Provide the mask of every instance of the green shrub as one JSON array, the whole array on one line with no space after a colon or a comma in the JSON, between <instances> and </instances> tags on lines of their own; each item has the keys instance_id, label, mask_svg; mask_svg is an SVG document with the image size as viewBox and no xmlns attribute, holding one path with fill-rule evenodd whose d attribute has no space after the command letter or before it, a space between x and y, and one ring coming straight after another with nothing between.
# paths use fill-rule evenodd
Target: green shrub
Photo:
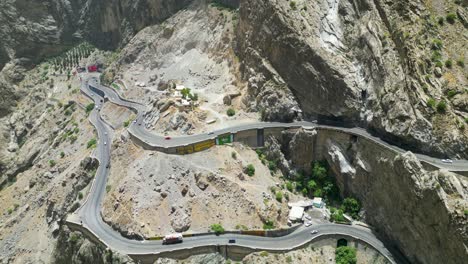
<instances>
[{"instance_id":1,"label":"green shrub","mask_svg":"<svg viewBox=\"0 0 468 264\"><path fill-rule=\"evenodd\" d=\"M292 257L291 256L287 256L286 258L286 262L288 263L292 263Z\"/></svg>"},{"instance_id":2,"label":"green shrub","mask_svg":"<svg viewBox=\"0 0 468 264\"><path fill-rule=\"evenodd\" d=\"M129 125L130 123L130 120L128 120L123 123L123 124L126 129Z\"/></svg>"},{"instance_id":3,"label":"green shrub","mask_svg":"<svg viewBox=\"0 0 468 264\"><path fill-rule=\"evenodd\" d=\"M260 256L265 257L266 257L270 254L267 253L269 252L264 251L260 252Z\"/></svg>"},{"instance_id":4,"label":"green shrub","mask_svg":"<svg viewBox=\"0 0 468 264\"><path fill-rule=\"evenodd\" d=\"M248 164L246 168L245 169L246 173L250 176L253 176L255 173L255 168L253 164Z\"/></svg>"},{"instance_id":5,"label":"green shrub","mask_svg":"<svg viewBox=\"0 0 468 264\"><path fill-rule=\"evenodd\" d=\"M441 51L435 50L432 52L431 61L436 62L441 60L442 58L442 54L439 52Z\"/></svg>"},{"instance_id":6,"label":"green shrub","mask_svg":"<svg viewBox=\"0 0 468 264\"><path fill-rule=\"evenodd\" d=\"M284 193L284 197L288 202L290 200L289 193L285 192L287 193Z\"/></svg>"},{"instance_id":7,"label":"green shrub","mask_svg":"<svg viewBox=\"0 0 468 264\"><path fill-rule=\"evenodd\" d=\"M466 67L465 66L464 61L463 59L458 59L457 61L457 65L462 68Z\"/></svg>"},{"instance_id":8,"label":"green shrub","mask_svg":"<svg viewBox=\"0 0 468 264\"><path fill-rule=\"evenodd\" d=\"M270 171L275 172L276 172L277 168L277 162L275 161L268 161L268 167Z\"/></svg>"},{"instance_id":9,"label":"green shrub","mask_svg":"<svg viewBox=\"0 0 468 264\"><path fill-rule=\"evenodd\" d=\"M436 61L435 64L436 67L442 68L443 67L443 63L440 61Z\"/></svg>"},{"instance_id":10,"label":"green shrub","mask_svg":"<svg viewBox=\"0 0 468 264\"><path fill-rule=\"evenodd\" d=\"M12 208L8 208L7 211L10 216L13 212L13 209Z\"/></svg>"},{"instance_id":11,"label":"green shrub","mask_svg":"<svg viewBox=\"0 0 468 264\"><path fill-rule=\"evenodd\" d=\"M60 153L60 157L63 158L64 158L65 154L63 151L61 152Z\"/></svg>"},{"instance_id":12,"label":"green shrub","mask_svg":"<svg viewBox=\"0 0 468 264\"><path fill-rule=\"evenodd\" d=\"M445 113L446 111L447 106L445 101L441 101L437 104L436 108L439 113Z\"/></svg>"},{"instance_id":13,"label":"green shrub","mask_svg":"<svg viewBox=\"0 0 468 264\"><path fill-rule=\"evenodd\" d=\"M436 102L433 98L430 98L429 100L428 98L427 105L428 106L432 108L435 108L436 104Z\"/></svg>"},{"instance_id":14,"label":"green shrub","mask_svg":"<svg viewBox=\"0 0 468 264\"><path fill-rule=\"evenodd\" d=\"M229 108L227 111L227 115L231 117L235 115L235 110L233 108Z\"/></svg>"},{"instance_id":15,"label":"green shrub","mask_svg":"<svg viewBox=\"0 0 468 264\"><path fill-rule=\"evenodd\" d=\"M210 227L211 230L217 234L217 235L222 234L226 231L225 230L221 224L212 224Z\"/></svg>"},{"instance_id":16,"label":"green shrub","mask_svg":"<svg viewBox=\"0 0 468 264\"><path fill-rule=\"evenodd\" d=\"M91 103L87 105L86 108L86 113L88 114L95 108L95 104L93 103Z\"/></svg>"},{"instance_id":17,"label":"green shrub","mask_svg":"<svg viewBox=\"0 0 468 264\"><path fill-rule=\"evenodd\" d=\"M468 122L468 117L465 117L464 120L467 124Z\"/></svg>"},{"instance_id":18,"label":"green shrub","mask_svg":"<svg viewBox=\"0 0 468 264\"><path fill-rule=\"evenodd\" d=\"M356 264L357 262L356 252L356 248L346 246L337 247L337 248L335 252L335 263L338 264Z\"/></svg>"},{"instance_id":19,"label":"green shrub","mask_svg":"<svg viewBox=\"0 0 468 264\"><path fill-rule=\"evenodd\" d=\"M78 199L81 200L83 199L83 194L84 193L80 192L78 194Z\"/></svg>"},{"instance_id":20,"label":"green shrub","mask_svg":"<svg viewBox=\"0 0 468 264\"><path fill-rule=\"evenodd\" d=\"M291 1L290 3L290 7L294 10L298 9L297 8L297 3L295 1Z\"/></svg>"},{"instance_id":21,"label":"green shrub","mask_svg":"<svg viewBox=\"0 0 468 264\"><path fill-rule=\"evenodd\" d=\"M449 59L445 61L445 66L448 68L452 68L453 63L451 59Z\"/></svg>"},{"instance_id":22,"label":"green shrub","mask_svg":"<svg viewBox=\"0 0 468 264\"><path fill-rule=\"evenodd\" d=\"M56 161L54 160L49 160L49 165L50 167L54 167L56 165Z\"/></svg>"},{"instance_id":23,"label":"green shrub","mask_svg":"<svg viewBox=\"0 0 468 264\"><path fill-rule=\"evenodd\" d=\"M107 193L110 192L111 188L111 185L106 185L106 191Z\"/></svg>"},{"instance_id":24,"label":"green shrub","mask_svg":"<svg viewBox=\"0 0 468 264\"><path fill-rule=\"evenodd\" d=\"M282 192L281 191L277 191L279 192L276 192L276 199L278 202L282 202L283 196Z\"/></svg>"},{"instance_id":25,"label":"green shrub","mask_svg":"<svg viewBox=\"0 0 468 264\"><path fill-rule=\"evenodd\" d=\"M291 192L293 191L293 183L291 181L287 181L289 182L286 182L286 189Z\"/></svg>"},{"instance_id":26,"label":"green shrub","mask_svg":"<svg viewBox=\"0 0 468 264\"><path fill-rule=\"evenodd\" d=\"M448 23L453 24L456 22L457 16L457 15L453 13L449 13L446 15L446 19Z\"/></svg>"},{"instance_id":27,"label":"green shrub","mask_svg":"<svg viewBox=\"0 0 468 264\"><path fill-rule=\"evenodd\" d=\"M95 147L97 143L97 141L94 137L93 139L89 140L87 144L87 148L89 149Z\"/></svg>"},{"instance_id":28,"label":"green shrub","mask_svg":"<svg viewBox=\"0 0 468 264\"><path fill-rule=\"evenodd\" d=\"M441 50L443 46L443 44L441 40L439 39L434 39L432 43L432 49L435 50Z\"/></svg>"},{"instance_id":29,"label":"green shrub","mask_svg":"<svg viewBox=\"0 0 468 264\"><path fill-rule=\"evenodd\" d=\"M263 229L266 230L270 230L275 228L273 221L269 220L266 220L264 224L263 225Z\"/></svg>"},{"instance_id":30,"label":"green shrub","mask_svg":"<svg viewBox=\"0 0 468 264\"><path fill-rule=\"evenodd\" d=\"M233 159L237 159L237 155L236 152L232 151L234 152L231 152L231 156Z\"/></svg>"},{"instance_id":31,"label":"green shrub","mask_svg":"<svg viewBox=\"0 0 468 264\"><path fill-rule=\"evenodd\" d=\"M447 93L447 96L450 98L454 97L457 93L457 91L451 89L451 91L450 89Z\"/></svg>"},{"instance_id":32,"label":"green shrub","mask_svg":"<svg viewBox=\"0 0 468 264\"><path fill-rule=\"evenodd\" d=\"M444 23L444 18L443 17L439 17L438 19L438 23L439 25L443 25Z\"/></svg>"}]
</instances>

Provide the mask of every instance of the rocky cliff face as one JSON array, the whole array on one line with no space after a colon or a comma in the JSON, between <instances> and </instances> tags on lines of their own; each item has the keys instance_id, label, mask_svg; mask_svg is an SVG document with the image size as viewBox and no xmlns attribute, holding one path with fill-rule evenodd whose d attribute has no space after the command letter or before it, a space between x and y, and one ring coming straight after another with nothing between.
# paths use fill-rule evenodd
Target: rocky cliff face
<instances>
[{"instance_id":1,"label":"rocky cliff face","mask_svg":"<svg viewBox=\"0 0 468 264\"><path fill-rule=\"evenodd\" d=\"M272 111L264 108L270 98L261 93L272 90L287 95L288 100L280 100L274 108L286 104L290 110L294 105L290 100L297 101L306 118L320 117L341 122L364 126L392 141L424 151L447 155L467 156L468 135L463 121L468 115L468 109L452 106L453 99L448 94L466 98L466 68L446 68L439 65L442 59L464 59L465 55L452 54L449 50L461 48L460 44L449 40L467 29L460 23L437 25L435 16L445 16L446 9L439 7L443 1L431 1L430 5L415 1L374 1L360 0L282 1L278 0L260 1L246 1L241 1L240 20L237 33L239 42L239 55L246 63L244 73L250 84L252 97L257 99L256 106L259 111ZM435 66L431 59L432 42L435 38L449 41L441 50ZM426 104L432 97L449 105L438 114ZM274 120L291 119L290 111L278 111L288 118L283 118L273 115L264 115L265 119ZM450 2L446 3L448 11L462 8ZM455 101L455 105L465 105Z\"/></svg>"},{"instance_id":2,"label":"rocky cliff face","mask_svg":"<svg viewBox=\"0 0 468 264\"><path fill-rule=\"evenodd\" d=\"M2 40L0 44L0 70L7 61L13 58L19 58L26 57L38 62L45 56L50 56L57 53L78 42L88 40L103 49L113 49L128 41L136 32L148 25L162 21L189 4L193 0L145 0L141 1L117 0L111 1L89 0L53 0L41 1L19 0L9 0L0 2L0 23L4 26L0 27L0 36Z\"/></svg>"},{"instance_id":3,"label":"rocky cliff face","mask_svg":"<svg viewBox=\"0 0 468 264\"><path fill-rule=\"evenodd\" d=\"M313 130L293 133L284 133L282 140L282 149L291 168L303 168L305 164L310 164L311 160L325 159L331 167L343 196L351 196L359 198L365 211L365 220L375 228L378 233L390 247L401 251L411 263L462 263L463 256L468 256L468 252L466 246L468 242L468 219L466 213L468 206L468 183L464 177L444 170L427 171L413 154L409 152L400 155L362 139L329 131ZM293 148L298 145L304 146L301 148Z\"/></svg>"}]
</instances>

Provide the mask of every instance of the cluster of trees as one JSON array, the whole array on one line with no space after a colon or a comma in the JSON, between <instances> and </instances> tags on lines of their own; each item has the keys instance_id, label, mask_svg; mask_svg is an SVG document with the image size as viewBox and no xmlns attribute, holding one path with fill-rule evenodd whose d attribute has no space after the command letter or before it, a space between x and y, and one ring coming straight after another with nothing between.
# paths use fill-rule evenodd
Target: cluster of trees
<instances>
[{"instance_id":1,"label":"cluster of trees","mask_svg":"<svg viewBox=\"0 0 468 264\"><path fill-rule=\"evenodd\" d=\"M79 61L83 58L87 57L95 50L94 46L87 42L84 42L62 54L49 60L49 63L53 66L55 71L59 71L61 74L65 71L69 71L70 69L79 65Z\"/></svg>"},{"instance_id":2,"label":"cluster of trees","mask_svg":"<svg viewBox=\"0 0 468 264\"><path fill-rule=\"evenodd\" d=\"M332 180L328 176L328 167L326 162L322 161L314 161L312 164L312 168L310 174L306 175L300 172L295 173L291 178L291 181L286 182L286 187L290 192L296 191L301 193L305 196L316 197L326 197L330 200L335 200L339 199L339 193L338 189Z\"/></svg>"}]
</instances>

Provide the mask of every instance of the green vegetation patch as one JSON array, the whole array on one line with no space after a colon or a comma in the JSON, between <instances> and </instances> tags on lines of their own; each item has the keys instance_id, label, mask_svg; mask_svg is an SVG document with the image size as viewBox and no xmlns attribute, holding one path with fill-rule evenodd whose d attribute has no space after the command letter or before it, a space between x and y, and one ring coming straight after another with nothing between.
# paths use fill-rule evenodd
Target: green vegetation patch
<instances>
[{"instance_id":1,"label":"green vegetation patch","mask_svg":"<svg viewBox=\"0 0 468 264\"><path fill-rule=\"evenodd\" d=\"M218 235L221 234L223 234L225 231L224 227L220 224L212 224L210 227L210 229Z\"/></svg>"},{"instance_id":2,"label":"green vegetation patch","mask_svg":"<svg viewBox=\"0 0 468 264\"><path fill-rule=\"evenodd\" d=\"M245 169L246 174L250 176L254 176L255 172L255 168L253 164L248 164Z\"/></svg>"},{"instance_id":3,"label":"green vegetation patch","mask_svg":"<svg viewBox=\"0 0 468 264\"><path fill-rule=\"evenodd\" d=\"M357 264L356 248L351 247L347 246L341 246L336 249L335 254L335 263L338 264Z\"/></svg>"},{"instance_id":4,"label":"green vegetation patch","mask_svg":"<svg viewBox=\"0 0 468 264\"><path fill-rule=\"evenodd\" d=\"M87 144L87 147L88 149L96 147L97 143L97 141L94 137L93 139L89 140Z\"/></svg>"}]
</instances>

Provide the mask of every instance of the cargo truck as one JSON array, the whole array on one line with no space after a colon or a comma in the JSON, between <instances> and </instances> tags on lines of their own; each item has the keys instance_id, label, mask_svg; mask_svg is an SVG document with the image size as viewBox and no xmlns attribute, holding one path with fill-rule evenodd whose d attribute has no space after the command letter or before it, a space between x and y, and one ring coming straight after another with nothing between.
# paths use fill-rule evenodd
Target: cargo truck
<instances>
[{"instance_id":1,"label":"cargo truck","mask_svg":"<svg viewBox=\"0 0 468 264\"><path fill-rule=\"evenodd\" d=\"M163 242L162 240L163 245L167 245L172 244L181 243L183 242L183 238L182 234L178 233L175 234L167 235L163 238Z\"/></svg>"}]
</instances>

